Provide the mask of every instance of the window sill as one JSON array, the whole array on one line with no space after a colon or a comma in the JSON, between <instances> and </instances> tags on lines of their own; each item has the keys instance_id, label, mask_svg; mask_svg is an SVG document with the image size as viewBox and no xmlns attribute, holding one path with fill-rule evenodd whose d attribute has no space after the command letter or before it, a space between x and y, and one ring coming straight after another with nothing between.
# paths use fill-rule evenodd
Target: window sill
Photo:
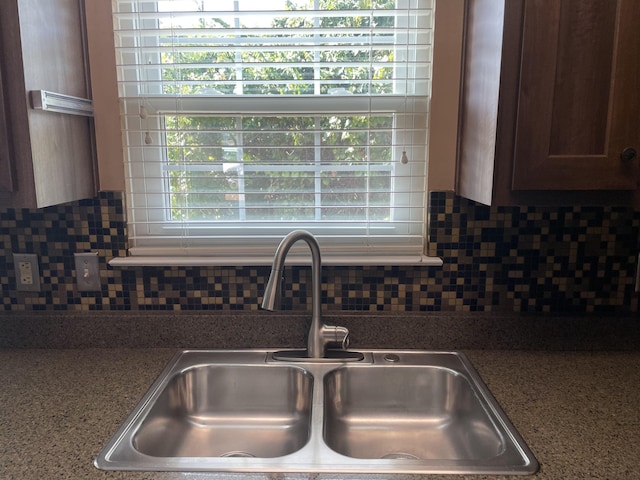
<instances>
[{"instance_id":1,"label":"window sill","mask_svg":"<svg viewBox=\"0 0 640 480\"><path fill-rule=\"evenodd\" d=\"M245 266L270 266L273 262L273 255L268 256L141 256L115 257L108 262L111 267L128 267L151 266L159 267L218 266L240 267ZM322 255L322 266L412 266L439 267L444 264L441 258L422 255L388 256L378 256L372 255L359 257L355 256ZM310 265L312 259L307 255L289 255L286 261L286 265Z\"/></svg>"}]
</instances>

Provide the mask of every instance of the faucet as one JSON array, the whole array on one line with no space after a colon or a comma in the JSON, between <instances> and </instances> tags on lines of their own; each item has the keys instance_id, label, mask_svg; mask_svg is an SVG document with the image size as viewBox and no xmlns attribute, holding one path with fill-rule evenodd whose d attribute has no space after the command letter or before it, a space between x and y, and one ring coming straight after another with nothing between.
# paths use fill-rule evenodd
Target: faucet
<instances>
[{"instance_id":1,"label":"faucet","mask_svg":"<svg viewBox=\"0 0 640 480\"><path fill-rule=\"evenodd\" d=\"M272 311L277 309L276 305L281 295L281 282L283 275L285 258L293 244L300 240L305 241L311 250L312 260L312 317L307 339L307 358L325 358L328 344L333 343L340 344L343 351L349 346L349 332L347 328L339 326L330 326L323 323L321 317L321 256L318 242L312 234L304 230L295 230L288 234L280 243L275 254L271 272L264 294L261 308Z\"/></svg>"}]
</instances>

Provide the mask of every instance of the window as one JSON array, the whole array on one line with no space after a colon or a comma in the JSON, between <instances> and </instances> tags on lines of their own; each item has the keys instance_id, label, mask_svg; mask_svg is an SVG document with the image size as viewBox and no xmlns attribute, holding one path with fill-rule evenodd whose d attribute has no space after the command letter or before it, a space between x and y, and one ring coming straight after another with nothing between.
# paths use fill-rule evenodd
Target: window
<instances>
[{"instance_id":1,"label":"window","mask_svg":"<svg viewBox=\"0 0 640 480\"><path fill-rule=\"evenodd\" d=\"M272 254L279 240L292 229L305 228L317 236L324 252L373 255L422 254L425 227L426 151L432 52L433 0L120 0L114 2L114 23L120 96L122 100L127 160L127 191L131 254L232 253Z\"/></svg>"}]
</instances>

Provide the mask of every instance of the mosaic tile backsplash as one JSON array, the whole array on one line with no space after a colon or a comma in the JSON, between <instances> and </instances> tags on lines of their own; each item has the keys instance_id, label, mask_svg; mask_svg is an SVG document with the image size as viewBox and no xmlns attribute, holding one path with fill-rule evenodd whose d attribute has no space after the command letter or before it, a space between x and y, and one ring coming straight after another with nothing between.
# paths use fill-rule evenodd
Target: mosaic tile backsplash
<instances>
[{"instance_id":1,"label":"mosaic tile backsplash","mask_svg":"<svg viewBox=\"0 0 640 480\"><path fill-rule=\"evenodd\" d=\"M323 306L328 311L412 312L421 311L477 311L574 313L633 313L638 311L638 296L634 291L636 260L640 235L640 214L627 207L487 207L459 197L450 192L432 192L429 197L428 254L444 258L443 267L323 267ZM271 267L109 267L106 262L112 257L126 255L127 239L123 196L119 193L101 193L97 198L38 210L0 209L0 286L2 290L2 309L6 311L44 310L209 310L244 311L257 310ZM310 268L289 266L285 271L286 285L283 310L310 310ZM101 292L79 292L76 287L73 252L99 251L102 288ZM12 253L38 253L41 278L41 292L17 292Z\"/></svg>"}]
</instances>

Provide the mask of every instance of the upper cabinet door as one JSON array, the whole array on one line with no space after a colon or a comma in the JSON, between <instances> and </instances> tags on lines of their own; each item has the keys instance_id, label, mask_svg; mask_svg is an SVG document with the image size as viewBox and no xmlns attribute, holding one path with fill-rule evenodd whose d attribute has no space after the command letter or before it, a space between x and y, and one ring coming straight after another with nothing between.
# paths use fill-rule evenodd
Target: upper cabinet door
<instances>
[{"instance_id":1,"label":"upper cabinet door","mask_svg":"<svg viewBox=\"0 0 640 480\"><path fill-rule=\"evenodd\" d=\"M524 8L520 75L512 184L512 190L636 190L638 181L639 162L637 152L640 146L640 0L526 0Z\"/></svg>"},{"instance_id":2,"label":"upper cabinet door","mask_svg":"<svg viewBox=\"0 0 640 480\"><path fill-rule=\"evenodd\" d=\"M0 0L0 62L2 98L0 105L0 174L0 207L38 208L93 197L96 191L94 167L93 127L92 120L85 116L38 109L31 103L30 91L47 91L61 96L88 99L91 95L87 72L84 15L84 0Z\"/></svg>"}]
</instances>

